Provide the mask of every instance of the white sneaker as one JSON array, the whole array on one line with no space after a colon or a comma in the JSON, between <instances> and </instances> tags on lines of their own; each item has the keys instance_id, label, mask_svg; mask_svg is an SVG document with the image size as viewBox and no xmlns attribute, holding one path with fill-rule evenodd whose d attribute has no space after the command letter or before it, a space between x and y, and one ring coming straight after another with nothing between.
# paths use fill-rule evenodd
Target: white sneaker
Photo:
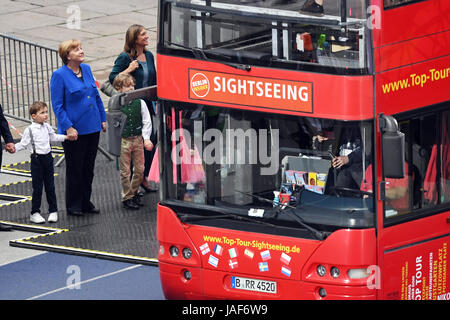
<instances>
[{"instance_id":1,"label":"white sneaker","mask_svg":"<svg viewBox=\"0 0 450 320\"><path fill-rule=\"evenodd\" d=\"M57 212L54 212L50 213L47 221L50 222L57 222L58 220L58 214Z\"/></svg>"},{"instance_id":2,"label":"white sneaker","mask_svg":"<svg viewBox=\"0 0 450 320\"><path fill-rule=\"evenodd\" d=\"M30 221L37 224L45 223L45 219L39 214L41 213L35 213L30 216Z\"/></svg>"}]
</instances>

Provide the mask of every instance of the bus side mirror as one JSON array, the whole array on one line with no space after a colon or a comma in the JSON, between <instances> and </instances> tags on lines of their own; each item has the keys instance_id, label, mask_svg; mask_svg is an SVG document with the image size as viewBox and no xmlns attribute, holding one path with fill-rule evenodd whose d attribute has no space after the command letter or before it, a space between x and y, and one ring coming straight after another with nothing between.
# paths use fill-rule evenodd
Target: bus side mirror
<instances>
[{"instance_id":1,"label":"bus side mirror","mask_svg":"<svg viewBox=\"0 0 450 320\"><path fill-rule=\"evenodd\" d=\"M405 135L398 130L398 124L395 118L391 116L381 115L380 118L380 128L382 132L382 148L384 175L387 178L403 178L405 175Z\"/></svg>"}]
</instances>

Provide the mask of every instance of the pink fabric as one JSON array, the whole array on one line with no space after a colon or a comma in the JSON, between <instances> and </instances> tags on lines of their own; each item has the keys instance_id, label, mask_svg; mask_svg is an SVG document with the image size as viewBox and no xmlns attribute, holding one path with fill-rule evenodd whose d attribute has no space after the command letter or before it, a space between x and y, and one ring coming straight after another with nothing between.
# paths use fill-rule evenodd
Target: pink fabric
<instances>
[{"instance_id":1,"label":"pink fabric","mask_svg":"<svg viewBox=\"0 0 450 320\"><path fill-rule=\"evenodd\" d=\"M153 181L157 183L159 183L159 146L157 146L155 152L154 157L152 162L148 177L148 181Z\"/></svg>"},{"instance_id":2,"label":"pink fabric","mask_svg":"<svg viewBox=\"0 0 450 320\"><path fill-rule=\"evenodd\" d=\"M180 129L178 129L179 135L179 154L177 158L177 146L176 131L172 131L172 152L173 174L173 183L177 184L177 167L176 163L180 161L181 169L181 183L197 183L205 180L205 174L202 163L201 157L196 146L192 150L187 144L185 140L184 130L181 126L181 110L179 115L180 123ZM157 147L150 170L148 177L149 181L159 182L159 147ZM172 108L172 129L175 129L175 112Z\"/></svg>"},{"instance_id":3,"label":"pink fabric","mask_svg":"<svg viewBox=\"0 0 450 320\"><path fill-rule=\"evenodd\" d=\"M437 175L436 170L437 146L436 144L432 146L432 151L428 165L424 181L424 198L428 200L430 203L437 204L436 176Z\"/></svg>"}]
</instances>

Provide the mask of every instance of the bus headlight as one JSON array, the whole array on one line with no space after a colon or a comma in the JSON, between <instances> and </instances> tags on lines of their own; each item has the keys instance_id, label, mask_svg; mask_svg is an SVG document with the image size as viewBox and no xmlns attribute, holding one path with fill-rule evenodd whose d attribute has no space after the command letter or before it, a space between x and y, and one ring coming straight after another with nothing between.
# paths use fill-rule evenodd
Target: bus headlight
<instances>
[{"instance_id":1,"label":"bus headlight","mask_svg":"<svg viewBox=\"0 0 450 320\"><path fill-rule=\"evenodd\" d=\"M192 276L191 272L189 270L185 270L183 274L184 274L184 277L186 281L187 281L191 280Z\"/></svg>"},{"instance_id":2,"label":"bus headlight","mask_svg":"<svg viewBox=\"0 0 450 320\"><path fill-rule=\"evenodd\" d=\"M186 247L186 249L185 247L182 251L182 254L185 259L190 259L192 255L192 253L191 249Z\"/></svg>"},{"instance_id":3,"label":"bus headlight","mask_svg":"<svg viewBox=\"0 0 450 320\"><path fill-rule=\"evenodd\" d=\"M318 293L321 298L325 298L327 295L327 293L325 289L323 288L319 288Z\"/></svg>"},{"instance_id":4,"label":"bus headlight","mask_svg":"<svg viewBox=\"0 0 450 320\"><path fill-rule=\"evenodd\" d=\"M171 246L169 250L171 256L173 257L177 257L179 254L179 249L175 246Z\"/></svg>"},{"instance_id":5,"label":"bus headlight","mask_svg":"<svg viewBox=\"0 0 450 320\"><path fill-rule=\"evenodd\" d=\"M318 275L321 277L325 276L326 274L326 268L322 265L318 265L316 270Z\"/></svg>"},{"instance_id":6,"label":"bus headlight","mask_svg":"<svg viewBox=\"0 0 450 320\"><path fill-rule=\"evenodd\" d=\"M330 271L331 276L334 278L338 278L340 274L340 272L338 268L336 267L332 267Z\"/></svg>"},{"instance_id":7,"label":"bus headlight","mask_svg":"<svg viewBox=\"0 0 450 320\"><path fill-rule=\"evenodd\" d=\"M367 268L362 268L358 269L349 269L347 274L350 279L362 279L368 277L370 274Z\"/></svg>"}]
</instances>

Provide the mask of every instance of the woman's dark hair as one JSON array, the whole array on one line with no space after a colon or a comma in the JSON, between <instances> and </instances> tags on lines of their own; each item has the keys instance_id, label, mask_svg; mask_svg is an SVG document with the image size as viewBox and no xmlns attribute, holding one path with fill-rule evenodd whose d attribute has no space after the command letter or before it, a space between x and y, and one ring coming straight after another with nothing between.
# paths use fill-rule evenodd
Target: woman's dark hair
<instances>
[{"instance_id":1,"label":"woman's dark hair","mask_svg":"<svg viewBox=\"0 0 450 320\"><path fill-rule=\"evenodd\" d=\"M128 29L126 33L124 49L125 52L127 52L132 60L136 58L137 54L136 45L136 43L138 36L144 28L144 26L137 24L132 24Z\"/></svg>"}]
</instances>

